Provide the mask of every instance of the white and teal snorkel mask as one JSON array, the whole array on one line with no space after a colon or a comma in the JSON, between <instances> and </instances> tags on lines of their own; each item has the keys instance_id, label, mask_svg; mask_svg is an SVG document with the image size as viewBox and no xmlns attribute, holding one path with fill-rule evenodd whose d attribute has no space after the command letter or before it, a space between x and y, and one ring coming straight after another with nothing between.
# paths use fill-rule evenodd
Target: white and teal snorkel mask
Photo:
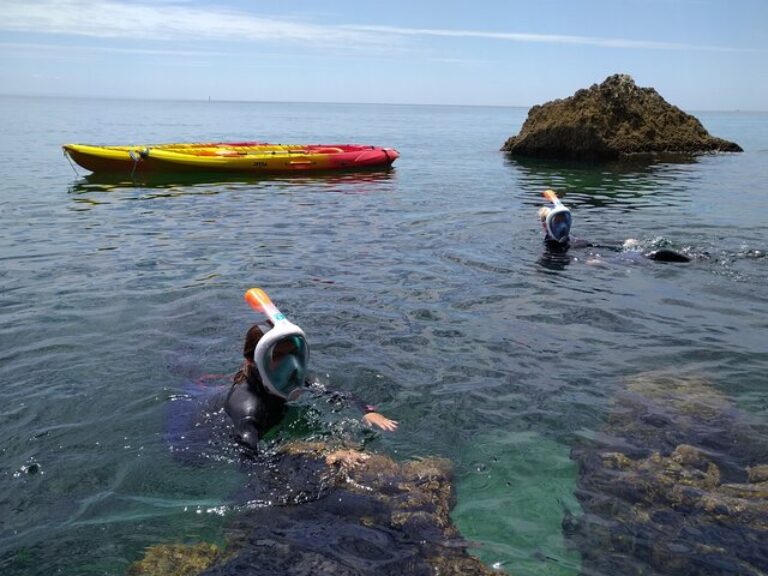
<instances>
[{"instance_id":1,"label":"white and teal snorkel mask","mask_svg":"<svg viewBox=\"0 0 768 576\"><path fill-rule=\"evenodd\" d=\"M550 190L546 190L542 195L554 204L554 208L550 209L547 214L544 223L544 227L548 237L560 243L564 243L568 241L572 222L572 216L570 210L562 204L554 191Z\"/></svg>"},{"instance_id":2,"label":"white and teal snorkel mask","mask_svg":"<svg viewBox=\"0 0 768 576\"><path fill-rule=\"evenodd\" d=\"M272 324L271 329L264 330L264 334L257 343L254 354L254 360L264 385L270 393L286 400L295 400L304 388L304 377L309 357L309 348L303 331L288 320L277 308L266 293L258 288L250 288L245 295L246 301L256 310L266 315Z\"/></svg>"}]
</instances>

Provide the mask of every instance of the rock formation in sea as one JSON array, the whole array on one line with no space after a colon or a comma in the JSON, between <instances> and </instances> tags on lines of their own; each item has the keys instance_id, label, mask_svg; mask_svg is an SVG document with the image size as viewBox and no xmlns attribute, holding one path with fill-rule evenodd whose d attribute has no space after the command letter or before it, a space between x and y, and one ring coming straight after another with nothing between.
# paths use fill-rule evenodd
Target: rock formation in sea
<instances>
[{"instance_id":1,"label":"rock formation in sea","mask_svg":"<svg viewBox=\"0 0 768 576\"><path fill-rule=\"evenodd\" d=\"M519 134L508 139L501 149L511 155L571 159L602 160L637 154L692 154L708 152L741 152L741 147L735 143L711 136L695 117L670 104L653 89L638 87L629 75L617 74L607 78L602 84L594 84L588 89L580 89L572 96L532 107Z\"/></svg>"},{"instance_id":2,"label":"rock formation in sea","mask_svg":"<svg viewBox=\"0 0 768 576\"><path fill-rule=\"evenodd\" d=\"M267 474L255 474L237 498L241 504L230 529L229 544L224 550L209 544L165 544L149 547L144 558L131 566L130 576L218 576L227 575L248 576L282 574L342 576L474 575L489 576L495 573L465 551L468 545L461 537L448 514L456 501L449 462L439 458L425 458L400 464L383 455L365 455L363 461L355 451L332 451L324 444L296 443L288 445L270 459Z\"/></svg>"},{"instance_id":3,"label":"rock formation in sea","mask_svg":"<svg viewBox=\"0 0 768 576\"><path fill-rule=\"evenodd\" d=\"M582 554L584 574L643 574L651 576L734 575L755 576L768 573L768 437L765 427L732 405L724 396L701 379L648 374L635 378L618 398L604 430L592 441L573 449L572 456L581 467L577 495L584 514L579 518L567 518L563 525L566 532Z\"/></svg>"}]
</instances>

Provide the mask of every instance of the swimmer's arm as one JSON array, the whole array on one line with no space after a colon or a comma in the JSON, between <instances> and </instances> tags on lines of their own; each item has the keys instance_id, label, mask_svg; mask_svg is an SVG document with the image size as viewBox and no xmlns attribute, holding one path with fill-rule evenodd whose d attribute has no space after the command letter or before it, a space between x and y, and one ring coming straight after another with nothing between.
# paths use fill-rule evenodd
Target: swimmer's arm
<instances>
[{"instance_id":1,"label":"swimmer's arm","mask_svg":"<svg viewBox=\"0 0 768 576\"><path fill-rule=\"evenodd\" d=\"M604 250L608 250L614 252L622 252L622 245L602 244L597 242L593 242L579 238L576 238L572 236L570 242L571 247L576 249L585 248L594 248Z\"/></svg>"},{"instance_id":2,"label":"swimmer's arm","mask_svg":"<svg viewBox=\"0 0 768 576\"><path fill-rule=\"evenodd\" d=\"M241 419L237 427L237 434L239 441L252 451L257 454L258 452L259 433L254 420L250 417L246 417Z\"/></svg>"},{"instance_id":3,"label":"swimmer's arm","mask_svg":"<svg viewBox=\"0 0 768 576\"><path fill-rule=\"evenodd\" d=\"M376 407L363 401L351 392L346 392L324 389L323 388L322 393L330 397L329 402L336 402L340 400L352 405L359 410L362 415L361 419L366 425L371 427L375 426L386 431L395 431L398 426L398 422L390 419L379 413ZM308 381L307 385L312 386Z\"/></svg>"}]
</instances>

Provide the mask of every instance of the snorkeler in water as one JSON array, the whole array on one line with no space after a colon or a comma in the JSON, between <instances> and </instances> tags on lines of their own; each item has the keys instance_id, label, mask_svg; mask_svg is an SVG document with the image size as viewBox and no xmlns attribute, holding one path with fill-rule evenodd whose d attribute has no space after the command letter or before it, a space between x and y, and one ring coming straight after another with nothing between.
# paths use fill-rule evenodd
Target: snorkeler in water
<instances>
[{"instance_id":1,"label":"snorkeler in water","mask_svg":"<svg viewBox=\"0 0 768 576\"><path fill-rule=\"evenodd\" d=\"M281 421L287 409L287 403L298 398L309 385L304 377L309 357L309 349L303 330L286 319L263 290L254 287L245 293L246 301L256 310L267 316L268 326L253 325L247 332L243 352L244 360L242 366L235 376L231 389L227 395L224 408L233 423L238 440L253 452L258 452L258 441L271 428ZM363 423L388 431L397 430L398 422L390 419L377 412L376 408L360 401L349 394L345 395L361 410Z\"/></svg>"},{"instance_id":2,"label":"snorkeler in water","mask_svg":"<svg viewBox=\"0 0 768 576\"><path fill-rule=\"evenodd\" d=\"M554 204L552 208L545 206L540 208L538 214L545 233L545 244L549 252L563 254L570 248L599 248L619 252L635 248L639 245L636 240L628 239L620 246L601 245L575 238L570 233L572 222L572 215L570 210L564 206L553 190L546 190L542 195ZM644 257L656 261L685 263L691 261L688 256L669 249L658 249L642 253Z\"/></svg>"}]
</instances>

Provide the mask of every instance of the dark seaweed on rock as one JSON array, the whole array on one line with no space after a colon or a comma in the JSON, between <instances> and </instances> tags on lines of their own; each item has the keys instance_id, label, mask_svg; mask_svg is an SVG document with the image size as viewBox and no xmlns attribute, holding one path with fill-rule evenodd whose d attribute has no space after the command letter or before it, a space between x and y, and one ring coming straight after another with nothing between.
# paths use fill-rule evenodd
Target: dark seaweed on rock
<instances>
[{"instance_id":1,"label":"dark seaweed on rock","mask_svg":"<svg viewBox=\"0 0 768 576\"><path fill-rule=\"evenodd\" d=\"M581 466L577 496L585 513L576 523L571 519L563 525L571 540L582 553L584 574L745 575L766 574L768 566L768 434L751 422L748 416L732 407L724 397L701 380L650 375L635 379L618 399L605 431L588 445L573 449L572 456Z\"/></svg>"},{"instance_id":2,"label":"dark seaweed on rock","mask_svg":"<svg viewBox=\"0 0 768 576\"><path fill-rule=\"evenodd\" d=\"M710 135L698 119L665 101L653 88L638 88L629 75L617 74L607 78L603 83L579 90L572 96L532 107L519 134L508 139L501 149L512 155L570 159L605 160L636 154L693 154L707 152L741 152L741 147L734 143Z\"/></svg>"}]
</instances>

